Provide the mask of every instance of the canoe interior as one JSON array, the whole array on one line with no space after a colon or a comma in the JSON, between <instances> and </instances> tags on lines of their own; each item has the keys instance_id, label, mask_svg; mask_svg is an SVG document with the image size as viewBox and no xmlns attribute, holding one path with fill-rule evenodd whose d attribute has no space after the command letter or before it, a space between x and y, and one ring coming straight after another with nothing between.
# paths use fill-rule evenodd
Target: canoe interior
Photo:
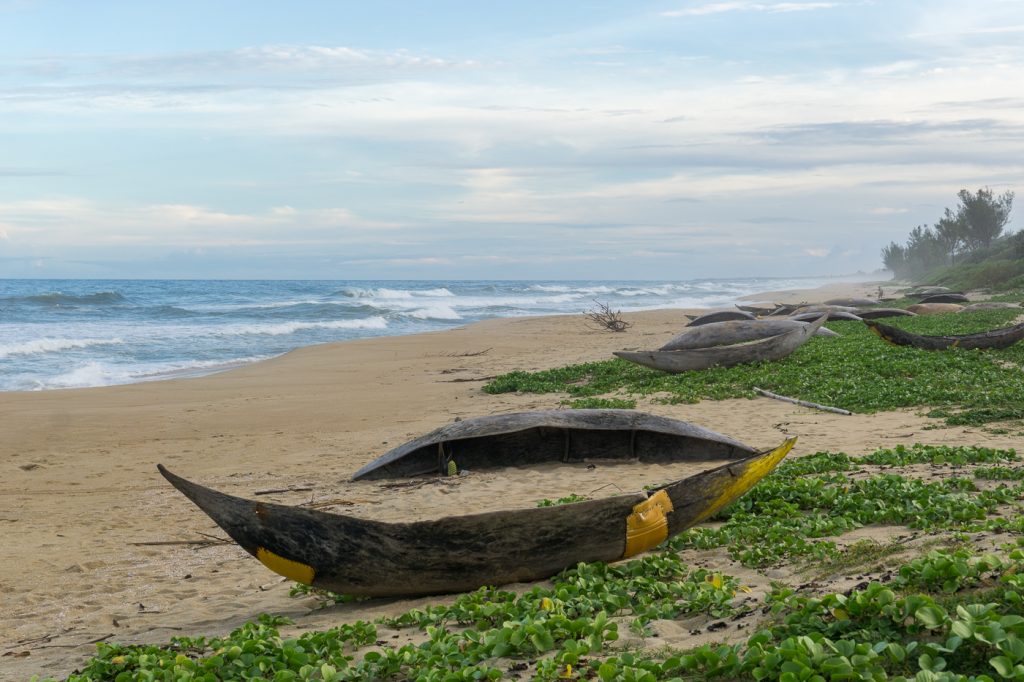
<instances>
[{"instance_id":1,"label":"canoe interior","mask_svg":"<svg viewBox=\"0 0 1024 682\"><path fill-rule=\"evenodd\" d=\"M564 428L541 426L518 431L432 443L407 453L397 460L361 474L358 478L375 479L446 473L448 461L454 461L459 470L483 470L511 466L527 466L553 462L580 462L592 460L638 460L644 462L665 462L731 459L749 455L751 450L729 442L719 442L695 436L689 436L645 430L605 430Z\"/></svg>"}]
</instances>

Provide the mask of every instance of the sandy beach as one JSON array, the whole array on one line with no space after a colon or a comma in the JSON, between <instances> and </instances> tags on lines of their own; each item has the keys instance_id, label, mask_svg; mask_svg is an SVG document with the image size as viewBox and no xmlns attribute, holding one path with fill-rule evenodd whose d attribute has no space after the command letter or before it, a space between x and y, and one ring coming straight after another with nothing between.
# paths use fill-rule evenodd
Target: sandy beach
<instances>
[{"instance_id":1,"label":"sandy beach","mask_svg":"<svg viewBox=\"0 0 1024 682\"><path fill-rule=\"evenodd\" d=\"M266 495L263 499L290 504L333 501L327 509L384 520L423 518L514 506L533 507L539 499L572 493L612 494L692 473L692 465L559 466L472 473L453 481L404 489L387 488L378 482L349 483L351 473L390 448L458 418L560 406L561 395L487 395L480 390L489 377L513 370L535 370L609 358L612 350L658 347L685 325L682 309L624 314L633 326L623 334L594 330L581 315L490 320L439 333L377 338L303 348L274 359L212 376L100 388L0 394L3 437L0 441L0 533L5 549L0 568L0 595L4 625L0 632L0 679L25 679L33 674L65 676L83 664L99 641L162 642L175 635L222 634L264 612L288 615L307 628L371 617L445 599L377 600L312 611L313 600L288 597L289 585L234 544L195 544L223 532L159 476L156 464L223 491L247 497L268 489L303 488L294 492ZM762 448L776 445L787 435L799 435L795 456L823 450L865 453L877 447L918 442L1013 447L1015 437L961 428L925 430L928 420L913 410L854 416L829 414L766 399L660 405L641 398L637 409L690 421ZM875 294L878 283L837 284L819 290L763 293L757 300L818 301L839 295ZM686 629L663 633L664 643L686 646Z\"/></svg>"}]
</instances>

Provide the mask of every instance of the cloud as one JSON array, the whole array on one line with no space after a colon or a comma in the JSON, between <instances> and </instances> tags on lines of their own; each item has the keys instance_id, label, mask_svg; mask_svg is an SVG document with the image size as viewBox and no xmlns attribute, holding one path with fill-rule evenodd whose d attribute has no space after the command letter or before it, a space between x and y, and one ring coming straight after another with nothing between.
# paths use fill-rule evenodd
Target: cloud
<instances>
[{"instance_id":1,"label":"cloud","mask_svg":"<svg viewBox=\"0 0 1024 682\"><path fill-rule=\"evenodd\" d=\"M816 258L825 258L829 256L831 252L831 250L827 248L803 248L803 253L809 256Z\"/></svg>"},{"instance_id":2,"label":"cloud","mask_svg":"<svg viewBox=\"0 0 1024 682\"><path fill-rule=\"evenodd\" d=\"M740 11L749 12L786 13L792 12L812 11L837 7L840 3L830 2L757 2L738 0L726 2L715 2L678 10L662 11L661 16L671 17L690 16L700 16Z\"/></svg>"}]
</instances>

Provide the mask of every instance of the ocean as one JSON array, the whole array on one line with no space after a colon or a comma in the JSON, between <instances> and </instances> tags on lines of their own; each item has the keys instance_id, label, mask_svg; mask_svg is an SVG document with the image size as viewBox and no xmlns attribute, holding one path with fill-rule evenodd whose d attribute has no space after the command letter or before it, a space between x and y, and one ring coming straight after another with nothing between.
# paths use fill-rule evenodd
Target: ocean
<instances>
[{"instance_id":1,"label":"ocean","mask_svg":"<svg viewBox=\"0 0 1024 682\"><path fill-rule=\"evenodd\" d=\"M0 280L0 391L40 390L121 384L211 373L276 356L302 346L350 339L441 330L489 318L585 312L598 301L625 312L644 309L729 306L745 295L759 291L817 287L835 279L738 278L678 281L438 281Z\"/></svg>"}]
</instances>

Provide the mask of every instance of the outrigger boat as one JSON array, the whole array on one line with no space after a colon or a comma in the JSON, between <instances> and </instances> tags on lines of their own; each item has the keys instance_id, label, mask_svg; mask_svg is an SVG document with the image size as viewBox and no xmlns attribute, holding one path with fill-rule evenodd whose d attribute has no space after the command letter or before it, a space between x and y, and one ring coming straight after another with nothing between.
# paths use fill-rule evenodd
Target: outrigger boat
<instances>
[{"instance_id":1,"label":"outrigger boat","mask_svg":"<svg viewBox=\"0 0 1024 682\"><path fill-rule=\"evenodd\" d=\"M402 523L389 523L327 512L239 498L187 481L158 464L159 471L167 480L211 517L231 538L271 570L290 579L343 594L370 596L409 596L469 591L485 585L498 585L546 578L580 562L613 561L637 555L707 518L748 491L785 457L797 439L790 438L777 448L714 468L653 490L558 506L500 511Z\"/></svg>"}]
</instances>

